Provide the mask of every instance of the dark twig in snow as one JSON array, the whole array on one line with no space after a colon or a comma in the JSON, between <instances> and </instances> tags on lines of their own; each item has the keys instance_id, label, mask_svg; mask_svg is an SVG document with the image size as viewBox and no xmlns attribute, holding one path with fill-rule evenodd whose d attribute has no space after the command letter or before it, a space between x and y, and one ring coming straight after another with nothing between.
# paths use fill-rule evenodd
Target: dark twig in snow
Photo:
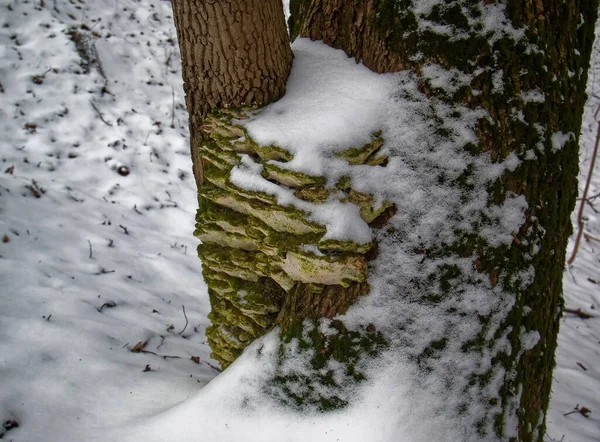
<instances>
[{"instance_id":1,"label":"dark twig in snow","mask_svg":"<svg viewBox=\"0 0 600 442\"><path fill-rule=\"evenodd\" d=\"M180 335L185 331L188 325L188 318L186 314L185 307L186 306L182 305L183 312L185 319L185 325L183 329L178 333Z\"/></svg>"},{"instance_id":2,"label":"dark twig in snow","mask_svg":"<svg viewBox=\"0 0 600 442\"><path fill-rule=\"evenodd\" d=\"M99 308L98 309L99 312L102 312L104 308L112 308L116 307L117 304L113 301L107 301Z\"/></svg>"},{"instance_id":3,"label":"dark twig in snow","mask_svg":"<svg viewBox=\"0 0 600 442\"><path fill-rule=\"evenodd\" d=\"M93 102L91 99L90 102L93 108L96 112L100 119L103 123L109 126L112 126L112 124L108 122L103 118L102 114Z\"/></svg>"},{"instance_id":4,"label":"dark twig in snow","mask_svg":"<svg viewBox=\"0 0 600 442\"><path fill-rule=\"evenodd\" d=\"M585 200L585 203L589 205L589 206L596 214L600 214L600 212L598 211L590 200L589 198Z\"/></svg>"},{"instance_id":5,"label":"dark twig in snow","mask_svg":"<svg viewBox=\"0 0 600 442\"><path fill-rule=\"evenodd\" d=\"M585 371L589 370L580 362L577 362L576 364Z\"/></svg>"},{"instance_id":6,"label":"dark twig in snow","mask_svg":"<svg viewBox=\"0 0 600 442\"><path fill-rule=\"evenodd\" d=\"M596 194L591 196L586 199L589 201L591 201L599 197L600 197L600 193L596 193ZM582 200L582 198L577 198L577 200Z\"/></svg>"},{"instance_id":7,"label":"dark twig in snow","mask_svg":"<svg viewBox=\"0 0 600 442\"><path fill-rule=\"evenodd\" d=\"M147 350L142 350L144 349L140 350L139 349L139 353L151 354L162 358L166 360L166 359L171 358L181 358L181 356L163 355L158 354L154 352Z\"/></svg>"},{"instance_id":8,"label":"dark twig in snow","mask_svg":"<svg viewBox=\"0 0 600 442\"><path fill-rule=\"evenodd\" d=\"M127 235L129 235L128 229L124 226L119 224L119 226L122 230L123 228L124 233Z\"/></svg>"},{"instance_id":9,"label":"dark twig in snow","mask_svg":"<svg viewBox=\"0 0 600 442\"><path fill-rule=\"evenodd\" d=\"M35 180L32 180L32 184L27 186L26 186L32 193L36 198L41 198L42 194L44 194L46 190L40 187L39 186Z\"/></svg>"},{"instance_id":10,"label":"dark twig in snow","mask_svg":"<svg viewBox=\"0 0 600 442\"><path fill-rule=\"evenodd\" d=\"M208 362L204 361L205 363L206 364L211 368L216 371L220 373L222 372L222 369L219 368Z\"/></svg>"},{"instance_id":11,"label":"dark twig in snow","mask_svg":"<svg viewBox=\"0 0 600 442\"><path fill-rule=\"evenodd\" d=\"M170 127L174 129L175 127L174 123L175 115L175 101L174 88L172 85L172 118L171 125ZM170 56L169 57L170 59Z\"/></svg>"},{"instance_id":12,"label":"dark twig in snow","mask_svg":"<svg viewBox=\"0 0 600 442\"><path fill-rule=\"evenodd\" d=\"M89 245L89 258L92 259L93 257L92 245L89 239L87 241Z\"/></svg>"}]
</instances>

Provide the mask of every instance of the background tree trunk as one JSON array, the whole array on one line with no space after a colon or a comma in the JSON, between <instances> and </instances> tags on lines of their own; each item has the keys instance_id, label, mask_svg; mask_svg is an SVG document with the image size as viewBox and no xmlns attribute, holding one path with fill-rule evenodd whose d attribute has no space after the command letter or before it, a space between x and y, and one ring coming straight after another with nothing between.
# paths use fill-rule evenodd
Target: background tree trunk
<instances>
[{"instance_id":1,"label":"background tree trunk","mask_svg":"<svg viewBox=\"0 0 600 442\"><path fill-rule=\"evenodd\" d=\"M508 250L493 248L477 240L464 242L458 250L461 256L477 255L477 269L488 274L492 284L512 285L507 278L513 270L534 265L535 281L525 290L515 289L515 304L503 327L512 327L511 340L514 346L519 340L519 330L536 330L540 335L540 342L534 348L522 353L516 351L492 362L504 366L508 374L516 366L516 378L506 377L504 388L500 393L504 409L516 398L519 409L519 441L542 440L544 431L536 431L540 413L548 407L562 301L562 280L565 250L571 230L570 216L577 196L578 145L590 54L598 5L596 1L555 2L551 0L494 2L486 0L485 5L505 4L503 12L514 28L525 32L526 40L519 43L508 34L500 32L494 39L486 38L468 23L475 12L474 1L440 2L423 14L415 13L416 0L291 0L290 28L293 37L304 36L340 48L376 72L389 72L410 69L420 74L420 90L433 98L452 104L485 109L493 119L492 124L481 119L478 128L479 146L464 146L475 154L490 153L496 163L515 153L523 163L513 171L507 172L490 187L490 205L503 203L508 192L525 195L528 202L527 221L515 235L515 241ZM455 69L474 78L468 86L459 87L453 95L435 87L423 73L423 67L429 64L439 65L448 70ZM467 36L452 39L434 32L434 26L419 26L425 23L439 26ZM560 150L554 146L550 134L575 134ZM545 234L539 238L539 252L528 262L535 231L544 228ZM524 91L539 91L545 99L528 99ZM537 146L537 161L527 161L526 152ZM496 429L501 434L501 416L496 416ZM530 315L523 314L525 306L532 309ZM470 407L485 407L483 402ZM514 118L517 111L523 118Z\"/></svg>"},{"instance_id":2,"label":"background tree trunk","mask_svg":"<svg viewBox=\"0 0 600 442\"><path fill-rule=\"evenodd\" d=\"M292 55L285 25L281 0L173 0L173 10L181 53L186 104L188 109L194 173L198 184L203 182L202 162L194 148L203 137L201 127L205 115L212 109L248 106L262 106L278 99L284 94L286 82L291 69Z\"/></svg>"}]
</instances>

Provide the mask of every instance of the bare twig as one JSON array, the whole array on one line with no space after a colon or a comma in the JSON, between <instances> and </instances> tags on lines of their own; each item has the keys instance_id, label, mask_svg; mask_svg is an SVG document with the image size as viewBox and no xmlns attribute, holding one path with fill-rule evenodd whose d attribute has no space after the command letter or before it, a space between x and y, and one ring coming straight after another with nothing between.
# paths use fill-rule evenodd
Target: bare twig
<instances>
[{"instance_id":1,"label":"bare twig","mask_svg":"<svg viewBox=\"0 0 600 442\"><path fill-rule=\"evenodd\" d=\"M588 313L582 311L581 308L575 309L569 308L565 308L563 312L573 314L575 315L582 319L589 319L594 317L595 316Z\"/></svg>"},{"instance_id":2,"label":"bare twig","mask_svg":"<svg viewBox=\"0 0 600 442\"><path fill-rule=\"evenodd\" d=\"M102 114L93 102L91 99L90 102L93 108L96 112L100 119L103 123L109 126L112 126L112 124L108 122L104 119Z\"/></svg>"},{"instance_id":3,"label":"bare twig","mask_svg":"<svg viewBox=\"0 0 600 442\"><path fill-rule=\"evenodd\" d=\"M599 145L600 143L600 122L598 122L595 144L588 174L578 213L577 220L578 232L576 237L574 249L568 261L569 265L573 263L576 257L583 232L583 214L588 192L593 174ZM600 106L597 111L600 110Z\"/></svg>"},{"instance_id":4,"label":"bare twig","mask_svg":"<svg viewBox=\"0 0 600 442\"><path fill-rule=\"evenodd\" d=\"M204 361L205 365L206 364L214 370L220 373L222 372L222 369L219 368L208 362Z\"/></svg>"},{"instance_id":5,"label":"bare twig","mask_svg":"<svg viewBox=\"0 0 600 442\"><path fill-rule=\"evenodd\" d=\"M579 404L577 404L574 409L573 411L566 413L563 414L563 416L567 416L571 414L578 413L582 415L588 419L591 413L591 410L586 407L579 407Z\"/></svg>"},{"instance_id":6,"label":"bare twig","mask_svg":"<svg viewBox=\"0 0 600 442\"><path fill-rule=\"evenodd\" d=\"M185 331L188 325L188 318L186 314L185 307L186 306L182 305L183 312L185 319L185 325L183 329L178 333L180 335Z\"/></svg>"},{"instance_id":7,"label":"bare twig","mask_svg":"<svg viewBox=\"0 0 600 442\"><path fill-rule=\"evenodd\" d=\"M124 233L127 235L129 235L128 229L124 226L120 224L119 225L119 226L122 230L123 228Z\"/></svg>"},{"instance_id":8,"label":"bare twig","mask_svg":"<svg viewBox=\"0 0 600 442\"><path fill-rule=\"evenodd\" d=\"M45 193L45 189L41 188L34 179L32 181L31 185L27 185L26 188L28 188L36 198L41 198L41 196Z\"/></svg>"},{"instance_id":9,"label":"bare twig","mask_svg":"<svg viewBox=\"0 0 600 442\"><path fill-rule=\"evenodd\" d=\"M598 211L590 200L589 198L585 200L585 203L589 205L589 206L596 214L600 214L600 212Z\"/></svg>"},{"instance_id":10,"label":"bare twig","mask_svg":"<svg viewBox=\"0 0 600 442\"><path fill-rule=\"evenodd\" d=\"M140 341L129 351L136 353L137 353L141 352L148 343L150 341Z\"/></svg>"},{"instance_id":11,"label":"bare twig","mask_svg":"<svg viewBox=\"0 0 600 442\"><path fill-rule=\"evenodd\" d=\"M589 201L591 201L599 197L600 197L600 193L596 193L596 194L591 196L586 199ZM576 199L579 200L581 200L581 198Z\"/></svg>"},{"instance_id":12,"label":"bare twig","mask_svg":"<svg viewBox=\"0 0 600 442\"><path fill-rule=\"evenodd\" d=\"M93 257L92 245L89 239L87 241L89 245L89 258L92 259Z\"/></svg>"},{"instance_id":13,"label":"bare twig","mask_svg":"<svg viewBox=\"0 0 600 442\"><path fill-rule=\"evenodd\" d=\"M109 302L105 302L101 307L97 309L100 312L102 312L104 308L112 308L116 307L117 304L113 301L107 301Z\"/></svg>"},{"instance_id":14,"label":"bare twig","mask_svg":"<svg viewBox=\"0 0 600 442\"><path fill-rule=\"evenodd\" d=\"M583 235L587 240L593 240L599 242L600 242L600 238L592 235L587 232L586 233L584 230Z\"/></svg>"},{"instance_id":15,"label":"bare twig","mask_svg":"<svg viewBox=\"0 0 600 442\"><path fill-rule=\"evenodd\" d=\"M172 115L171 128L175 128L174 122L175 116L175 101L174 88L172 85Z\"/></svg>"},{"instance_id":16,"label":"bare twig","mask_svg":"<svg viewBox=\"0 0 600 442\"><path fill-rule=\"evenodd\" d=\"M150 354L151 354L162 358L166 360L166 359L171 358L183 358L180 356L164 355L158 354L154 352L147 350L142 350L144 349L138 351L141 353Z\"/></svg>"}]
</instances>

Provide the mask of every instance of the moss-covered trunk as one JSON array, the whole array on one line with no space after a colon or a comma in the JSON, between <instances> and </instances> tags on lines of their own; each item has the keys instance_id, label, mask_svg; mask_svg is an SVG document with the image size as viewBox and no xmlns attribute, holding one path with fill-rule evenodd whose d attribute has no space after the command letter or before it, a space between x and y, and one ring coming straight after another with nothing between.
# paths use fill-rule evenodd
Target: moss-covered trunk
<instances>
[{"instance_id":1,"label":"moss-covered trunk","mask_svg":"<svg viewBox=\"0 0 600 442\"><path fill-rule=\"evenodd\" d=\"M280 0L225 0L213 1L173 0L174 14L181 49L186 102L190 117L191 152L199 197L196 235L203 241L198 250L209 291L212 310L209 317L213 325L207 329L208 342L213 351L212 356L225 368L255 339L280 323L287 329L307 318L331 318L345 311L354 300L368 291L366 279L368 253L372 245L322 240L326 228L308 220L304 211L279 205L273 195L245 190L231 183L229 173L241 160L241 155L248 155L264 167L264 177L286 189L292 189L299 199L316 204L322 203L334 189L325 189L325 179L292 172L279 166L292 158L290 153L280 147L257 145L240 122L255 110L282 97L291 67L292 57ZM346 184L340 183L341 198L357 203L366 222L377 223L393 210L390 204L376 205L372 196L354 191ZM376 155L383 142L376 135L372 143L348 153L348 162L357 165L385 161L385 157Z\"/></svg>"},{"instance_id":2,"label":"moss-covered trunk","mask_svg":"<svg viewBox=\"0 0 600 442\"><path fill-rule=\"evenodd\" d=\"M376 204L372 196L355 191L342 178L335 188L326 188L325 178L292 171L281 167L293 156L281 147L259 145L251 137L241 123L253 112L253 108L233 110L216 109L206 117L201 130L207 139L195 147L204 164L204 181L199 188L201 206L198 212L196 235L203 243L198 249L211 299L212 311L209 316L213 325L207 329L207 337L213 351L212 356L225 368L256 338L278 325L286 332L295 329L306 319L332 318L343 313L358 297L367 293L367 262L373 255L373 245L325 239L326 227L309 220L306 212L291 206L279 205L274 195L260 191L245 190L230 181L231 170L242 162L242 154L263 167L262 176L283 189L293 190L295 196L318 210L319 204L332 197L356 204L364 221L374 226L382 223L395 210L391 204ZM339 154L351 164L362 165L375 158L382 143L380 137L375 136L373 141L361 148L350 149Z\"/></svg>"},{"instance_id":3,"label":"moss-covered trunk","mask_svg":"<svg viewBox=\"0 0 600 442\"><path fill-rule=\"evenodd\" d=\"M489 207L501 205L509 195L524 195L528 203L525 222L518 232L513 232L514 241L511 246L491 247L474 232L461 231L461 240L448 250L424 251L427 260L450 253L467 257L475 254L477 270L487 275L492 286L500 285L514 294L514 305L503 321L502 330L509 330L513 351L492 361L492 365L502 365L508 374L499 394L504 411L511 404L517 403L519 424L518 439L543 441L543 419L549 400L558 330L562 307L562 279L566 244L571 231L570 215L577 195L578 145L588 68L598 5L596 1L574 0L563 2L536 0L424 2L405 0L292 0L290 26L292 37L302 36L325 42L344 51L376 72L390 72L410 69L418 74L421 91L434 100L475 109L484 109L491 118L481 119L477 126L478 144L470 143L464 146L472 155L489 155L498 164L513 154L520 160L518 168L506 172L489 186ZM479 340L472 342L470 351L478 352L485 346L492 348L502 331L490 339L483 326ZM534 281L524 288L515 283L514 273L530 266L535 270ZM443 87L430 66L440 67L457 81L454 88ZM519 335L528 331L538 331L539 343L532 348L526 347ZM487 419L496 419L496 432L499 437L504 433L502 415L489 415ZM449 279L445 296L452 297L454 279ZM471 403L470 407L489 407L482 392L481 403ZM484 385L484 377L474 377L474 382ZM490 14L491 20L477 20L483 14Z\"/></svg>"},{"instance_id":4,"label":"moss-covered trunk","mask_svg":"<svg viewBox=\"0 0 600 442\"><path fill-rule=\"evenodd\" d=\"M291 0L291 37L306 36L339 48L378 73L410 70L429 106L430 126L441 146L459 126L447 127L440 110L456 123L466 114L478 115L474 129L477 139L458 146L470 163L459 176L447 181L442 163L431 169L440 176L436 183L464 196L466 205L480 184L488 200L468 225L459 224L433 247L413 247L410 260L426 273L405 275L403 267L390 269L377 260L392 258L412 229L394 222L406 207L352 188L352 179L343 176L336 184L285 167L293 154L276 145L259 145L245 129L244 122L259 106L280 97L292 56L280 45L284 34L279 2L197 2L179 0L174 3L183 62L192 137L192 155L201 198L196 235L203 241L199 251L213 309L207 335L215 358L226 368L253 340L279 325L282 339L275 379L269 391L285 405L322 410L343 407L366 372L364 361L392 348L425 378L438 376L455 401L436 404L464 426L465 440L543 440L562 302L561 293L565 249L577 190L578 140L597 5L597 1L520 1L300 0ZM245 189L232 183L231 170L245 161L260 165L264 179L311 205L311 212L326 201L342 201L358 205L361 218L371 227L378 242L363 244L325 239L326 227L313 221L303 209L280 205L272 193ZM359 297L369 294L369 272L376 267L389 269L390 280L398 319L387 327L367 315L350 324L339 318ZM279 30L263 34L276 40L259 45L271 53L275 74L268 85L254 83L263 58L249 49L261 32L253 27L250 39L237 49L221 52L232 35L247 39L245 28L228 29L246 21L236 18L240 13L253 17L276 16L276 22L255 21L266 30L275 24ZM338 153L352 167L383 167L403 152L390 144L385 132L373 134L372 142ZM516 230L498 231L509 240L496 241L487 229L516 201L525 201L523 221ZM501 176L483 180L477 166L491 162L503 170ZM309 360L310 370L296 370L286 364L290 353ZM460 364L462 359L477 361L454 378L443 370ZM473 290L469 299L491 307L485 314L465 303L465 286ZM248 75L236 76L238 55L249 55ZM441 322L436 331L414 326L428 323L429 312ZM232 14L227 32L220 32L224 10ZM410 348L415 329L425 346ZM268 15L254 15L252 8L270 7ZM424 308L411 317L414 305ZM412 218L415 227L424 220Z\"/></svg>"}]
</instances>

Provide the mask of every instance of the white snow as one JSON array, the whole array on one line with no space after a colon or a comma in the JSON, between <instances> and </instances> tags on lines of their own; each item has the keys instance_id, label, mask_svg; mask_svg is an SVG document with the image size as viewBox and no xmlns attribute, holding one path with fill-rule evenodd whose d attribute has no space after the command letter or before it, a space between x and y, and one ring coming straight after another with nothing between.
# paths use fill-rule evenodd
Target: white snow
<instances>
[{"instance_id":1,"label":"white snow","mask_svg":"<svg viewBox=\"0 0 600 442\"><path fill-rule=\"evenodd\" d=\"M214 376L204 334L209 305L195 249L198 242L192 235L197 202L187 139L187 125L178 52L169 4L157 0L144 3L122 0L118 2L16 1L0 4L0 84L0 282L0 421L15 420L20 424L2 440L33 441L86 440L72 435L89 433L91 427L121 425L139 416L156 413L190 397ZM87 75L68 33L71 28L91 37L102 65L92 65ZM144 350L181 359L130 352L138 342L149 341ZM94 36L80 26L93 27ZM183 333L185 322L184 305L189 323ZM190 356L200 356L199 366ZM147 364L152 371L143 372Z\"/></svg>"},{"instance_id":2,"label":"white snow","mask_svg":"<svg viewBox=\"0 0 600 442\"><path fill-rule=\"evenodd\" d=\"M333 152L352 146L359 147L370 141L371 134L380 129L384 109L381 103L389 100L390 78L376 74L362 65L358 65L341 51L335 51L321 42L312 42L307 39L297 39L294 44L294 68L289 79L285 96L259 113L259 117L244 124L251 135L258 143L265 145L275 143L290 150L295 158L285 166L313 175L323 175L325 162L321 158L327 158Z\"/></svg>"},{"instance_id":3,"label":"white snow","mask_svg":"<svg viewBox=\"0 0 600 442\"><path fill-rule=\"evenodd\" d=\"M552 147L552 151L555 152L561 149L570 139L575 139L575 135L571 132L566 134L560 131L559 131L552 134L551 139Z\"/></svg>"},{"instance_id":4,"label":"white snow","mask_svg":"<svg viewBox=\"0 0 600 442\"><path fill-rule=\"evenodd\" d=\"M274 441L402 441L435 440L464 441L460 428L449 428L448 410L440 407L440 398L453 398L443 380L457 378L480 362L467 359L456 363L449 348L434 370L441 375L423 379L407 360L397 360L394 350L383 355L367 384L356 389L354 405L340 413L299 416L264 398L261 389L273 376L273 360L279 348L276 330L254 344L224 374L216 376L204 337L209 305L192 234L197 203L189 153L179 57L168 1L13 1L0 5L0 340L0 420L20 423L3 436L8 441ZM452 239L451 222L468 228L472 213L486 205L485 194L474 194L465 202L436 181L458 178L468 165L459 147L475 137L472 127L482 111L465 109L455 118L443 103L425 103L410 74L378 76L322 44L298 40L294 47L296 58L288 94L247 126L255 138L288 146L297 155L288 167L311 173L326 174L331 180L348 173L356 190L378 192L405 207L392 221L398 235L405 235L407 249L393 250L384 243L371 280L373 293L346 316L348 326L379 313L378 329L391 318L413 320L394 345L414 346L416 352L428 343L419 336L443 337L447 326L437 313L412 304L411 287L394 280L400 267L406 280L435 271L440 263L421 265L411 246L427 247ZM590 320L567 314L562 318L552 403L547 415L548 441L596 442L600 433L600 380L599 256L600 218L588 205L585 216L588 239L583 241L576 261L565 273L566 306L593 314ZM377 129L395 145L384 146L393 156L388 166L374 173L364 165L351 168L330 156L339 149L368 142ZM455 306L478 315L510 308L510 302L486 280L466 288ZM331 237L372 239L347 206L332 203L312 218L327 225ZM597 75L590 73L589 96L581 140L581 180L585 179L596 134ZM523 223L524 201L509 197L502 212L490 213L489 242L498 231L512 232ZM72 27L89 36L102 67L92 64L87 75L67 31ZM475 187L518 165L511 156L500 165L471 157ZM434 150L429 142L436 131L427 123L433 114L440 117L449 133ZM246 160L238 184L263 186L258 169ZM493 23L493 14L482 19L496 34L521 35L508 23ZM462 269L465 279L478 277L469 258L444 262ZM488 369L492 354L510 349L509 339L501 339L479 368ZM455 333L462 339L473 335L473 324L467 320ZM522 332L525 348L536 344L535 331ZM497 296L496 306L479 301L492 290ZM567 414L577 406L591 409L591 415ZM522 269L523 285L533 278L531 269ZM130 351L137 343L147 341L143 354ZM590 195L600 193L600 179L594 178ZM283 203L300 204L289 196L277 194ZM306 357L300 351L290 363L302 364ZM490 388L501 381L502 372L497 372ZM600 74L600 57L591 66ZM423 12L435 2L421 2ZM331 169L319 167L325 157ZM336 225L336 216L348 221Z\"/></svg>"}]
</instances>

